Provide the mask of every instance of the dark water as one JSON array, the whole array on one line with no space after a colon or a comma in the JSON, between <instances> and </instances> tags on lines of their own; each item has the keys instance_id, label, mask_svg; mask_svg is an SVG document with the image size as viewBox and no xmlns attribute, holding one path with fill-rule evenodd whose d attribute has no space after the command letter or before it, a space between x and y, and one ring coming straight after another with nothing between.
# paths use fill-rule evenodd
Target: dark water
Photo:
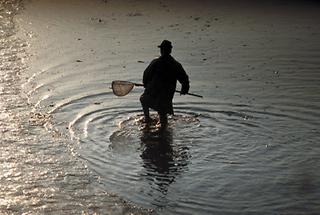
<instances>
[{"instance_id":1,"label":"dark water","mask_svg":"<svg viewBox=\"0 0 320 215\"><path fill-rule=\"evenodd\" d=\"M113 209L110 213L144 213L133 206L151 209L160 214L317 214L320 209L319 135L320 79L320 37L318 5L313 3L277 4L262 4L238 3L234 7L221 2L203 1L203 5L191 0L182 6L179 1L167 2L117 1L55 1L34 1L25 3L26 10L16 18L21 29L19 35L29 42L30 46L24 48L30 55L28 63L29 68L19 81L23 86L9 86L8 89L18 89L23 96L16 100L23 101L24 116L17 115L17 122L25 126L19 134L10 134L25 143L32 143L23 151L32 161L27 164L12 158L13 165L31 167L29 173L45 179L30 178L33 188L25 188L20 179L21 193L30 190L30 199L39 199L38 204L18 199L14 202L24 202L26 210L57 207L62 212L98 211L103 214ZM127 80L140 82L143 70L154 57L158 55L156 45L164 38L172 40L174 45L173 55L183 64L191 79L191 91L203 95L204 99L175 95L175 115L169 119L169 127L163 135L142 129L139 96L142 92L142 88L136 88L126 97L115 97L109 87L112 80ZM11 168L13 174L8 178L23 177ZM16 140L7 150L12 146L16 149L20 146ZM124 204L120 198L133 203ZM117 194L111 197L103 192ZM2 102L10 104L8 97ZM43 172L33 169L41 168ZM17 193L18 198L24 195Z\"/></svg>"}]
</instances>

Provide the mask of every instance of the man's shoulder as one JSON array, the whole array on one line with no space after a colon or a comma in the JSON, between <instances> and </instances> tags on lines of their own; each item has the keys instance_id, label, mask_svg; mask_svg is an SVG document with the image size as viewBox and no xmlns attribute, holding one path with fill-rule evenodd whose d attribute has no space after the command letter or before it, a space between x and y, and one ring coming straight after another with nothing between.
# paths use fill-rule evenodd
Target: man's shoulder
<instances>
[{"instance_id":1,"label":"man's shoulder","mask_svg":"<svg viewBox=\"0 0 320 215\"><path fill-rule=\"evenodd\" d=\"M158 58L153 59L150 63L150 65L153 65L158 63L160 59Z\"/></svg>"},{"instance_id":2,"label":"man's shoulder","mask_svg":"<svg viewBox=\"0 0 320 215\"><path fill-rule=\"evenodd\" d=\"M172 61L174 66L176 67L174 68L181 69L182 68L182 64L174 58L172 56Z\"/></svg>"},{"instance_id":3,"label":"man's shoulder","mask_svg":"<svg viewBox=\"0 0 320 215\"><path fill-rule=\"evenodd\" d=\"M181 63L176 60L173 56L170 56L171 61L175 64L178 65L182 66L181 65Z\"/></svg>"}]
</instances>

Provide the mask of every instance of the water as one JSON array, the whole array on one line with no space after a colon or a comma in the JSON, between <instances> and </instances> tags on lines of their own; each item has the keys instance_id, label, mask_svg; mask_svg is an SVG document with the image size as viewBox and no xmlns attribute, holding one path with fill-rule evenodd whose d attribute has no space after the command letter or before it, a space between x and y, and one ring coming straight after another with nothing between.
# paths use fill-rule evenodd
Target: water
<instances>
[{"instance_id":1,"label":"water","mask_svg":"<svg viewBox=\"0 0 320 215\"><path fill-rule=\"evenodd\" d=\"M200 4L191 0L181 6L179 1L161 2L127 1L42 1L24 2L25 10L15 18L20 28L18 36L29 43L21 46L23 50L11 51L14 55L26 51L27 64L20 59L13 62L21 64L21 75L15 75L20 81L7 81L9 90L17 89L18 93L11 93L9 97L1 99L2 103L17 106L13 119L8 108L2 110L2 117L14 120L2 127L8 129L18 123L23 126L15 133L7 133L6 145L3 151L22 151L28 162L20 158L7 158L11 163L3 171L11 170L10 183L1 180L2 185L21 186L18 190L9 195L9 200L1 204L1 211L57 211L61 213L98 211L98 213L143 213L148 211L139 208L149 209L159 214L315 214L320 210L319 167L319 138L320 48L318 4L313 2L277 3L273 2L261 4L244 2L231 6L221 2L204 1ZM172 40L174 47L173 56L182 63L191 79L191 91L203 95L204 99L176 95L174 102L176 116L169 118L169 127L163 135L142 129L139 99L142 89L137 87L126 97L115 97L109 88L112 80L128 80L140 83L143 70L158 53L156 46L164 39ZM26 177L22 170L26 168L32 177ZM10 199L15 208L5 207ZM21 95L10 103L13 94ZM25 185L20 180L25 177L29 178ZM20 166L13 170L12 165ZM0 190L4 194L10 191Z\"/></svg>"}]
</instances>

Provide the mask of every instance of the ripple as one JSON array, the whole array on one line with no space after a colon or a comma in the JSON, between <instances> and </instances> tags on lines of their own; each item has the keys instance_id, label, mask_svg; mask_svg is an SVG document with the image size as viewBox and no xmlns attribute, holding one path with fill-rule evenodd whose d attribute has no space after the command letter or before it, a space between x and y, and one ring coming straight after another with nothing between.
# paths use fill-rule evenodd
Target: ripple
<instances>
[{"instance_id":1,"label":"ripple","mask_svg":"<svg viewBox=\"0 0 320 215\"><path fill-rule=\"evenodd\" d=\"M239 192L244 192L254 186L258 189L265 186L265 192L275 192L271 186L279 187L277 183L269 184L268 180L273 181L272 177L284 178L280 172L285 170L289 165L302 161L294 156L300 144L305 141L305 137L314 135L317 131L316 127L318 114L317 105L305 105L298 103L291 105L283 103L269 105L220 102L199 101L183 102L175 102L176 115L169 118L168 128L164 134L157 132L156 123L158 119L156 114L152 113L153 123L149 130L143 129L141 108L136 100L137 93L125 98L114 99L112 92L103 92L99 90L80 94L58 101L49 113L54 114L56 121L66 120L64 124L55 126L67 131L72 139L78 142L77 153L87 163L89 167L99 179L100 186L127 198L137 204L148 208L161 207L168 204L168 199L175 199L176 195L171 193L172 189L182 189L187 183L191 190L197 190L197 194L185 202L181 201L174 208L181 211L192 210L199 210L202 204L204 208L203 212L219 208L223 211L227 210L227 202L233 202L233 208L239 208L253 198L253 193L248 194L242 201L235 199ZM205 192L203 186L215 193L224 195L230 185L237 191L223 201L223 206L219 206L222 202L209 200L198 193ZM256 208L263 208L268 211L271 205L281 208L288 203L280 200L275 201L270 197L256 198ZM214 183L208 178L193 180L198 175L218 175L230 178L226 181L218 177ZM303 146L313 148L315 141L311 141ZM253 185L249 180L254 180L255 175L258 181ZM283 130L288 131L284 135ZM287 156L285 160L281 158Z\"/></svg>"}]
</instances>

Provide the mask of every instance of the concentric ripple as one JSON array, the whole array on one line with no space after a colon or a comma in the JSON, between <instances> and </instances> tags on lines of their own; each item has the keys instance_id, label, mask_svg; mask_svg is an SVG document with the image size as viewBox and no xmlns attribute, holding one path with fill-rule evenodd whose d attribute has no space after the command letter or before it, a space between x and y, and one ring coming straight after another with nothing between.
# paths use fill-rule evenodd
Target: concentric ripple
<instances>
[{"instance_id":1,"label":"concentric ripple","mask_svg":"<svg viewBox=\"0 0 320 215\"><path fill-rule=\"evenodd\" d=\"M158 133L156 127L157 115L152 113L153 123L149 129L145 129L142 120L143 116L134 96L127 99L120 99L110 107L101 104L84 106L69 123L69 132L80 144L79 152L81 157L86 160L91 168L99 178L100 186L126 197L131 201L149 208L168 206L168 211L172 207L179 208L183 211L191 210L202 210L205 204L208 211L221 206L218 196L223 194L231 187L236 190L225 202L233 202L235 210L245 204L254 201L255 205L254 210L258 210L262 208L267 211L276 205L282 206L288 203L274 201L270 196L255 196L254 192L249 195L242 197L242 201L238 201L238 194L253 189L260 189L266 193L274 193L284 185L278 181L289 180L304 180L303 176L299 174L298 179L287 178L287 174L292 174L290 169L301 163L310 162L309 157L315 157L315 151L304 150L305 159L298 158L296 153L301 153L297 148L301 144L311 150L315 145L314 141L306 142L308 136L313 138L318 131L315 126L318 122L312 119L317 111L311 108L299 112L300 108L260 106L255 106L243 104L200 102L184 103L180 102L176 103L176 114L169 118L169 125L165 133ZM63 104L57 114L78 102L90 104L88 96ZM188 201L176 199L181 196L188 195ZM292 127L285 135L282 131L284 127ZM112 95L105 94L105 100L111 99ZM310 180L306 186L313 186ZM265 205L269 200L273 205ZM173 189L181 193L172 193ZM188 194L191 190L197 193ZM311 119L306 122L302 119ZM201 177L195 180L196 175ZM172 206L170 202L176 202ZM256 181L253 186L252 180ZM281 199L281 195L276 198Z\"/></svg>"},{"instance_id":2,"label":"concentric ripple","mask_svg":"<svg viewBox=\"0 0 320 215\"><path fill-rule=\"evenodd\" d=\"M175 116L169 118L169 124L167 130L162 133L157 132L155 126L157 119L156 113L151 116L154 118L154 124L148 129L143 129L141 110L136 107L125 106L125 107L102 108L78 115L69 125L69 130L72 136L79 140L81 147L81 156L88 161L92 168L100 178L102 184L115 192L125 195L129 193L133 198L131 201L150 207L161 204L160 200L156 200L150 201L150 196L161 199L165 197L169 186L173 183L178 175L188 169L190 140L184 138L186 134L191 132L196 128L200 126L199 115L179 111Z\"/></svg>"}]
</instances>

